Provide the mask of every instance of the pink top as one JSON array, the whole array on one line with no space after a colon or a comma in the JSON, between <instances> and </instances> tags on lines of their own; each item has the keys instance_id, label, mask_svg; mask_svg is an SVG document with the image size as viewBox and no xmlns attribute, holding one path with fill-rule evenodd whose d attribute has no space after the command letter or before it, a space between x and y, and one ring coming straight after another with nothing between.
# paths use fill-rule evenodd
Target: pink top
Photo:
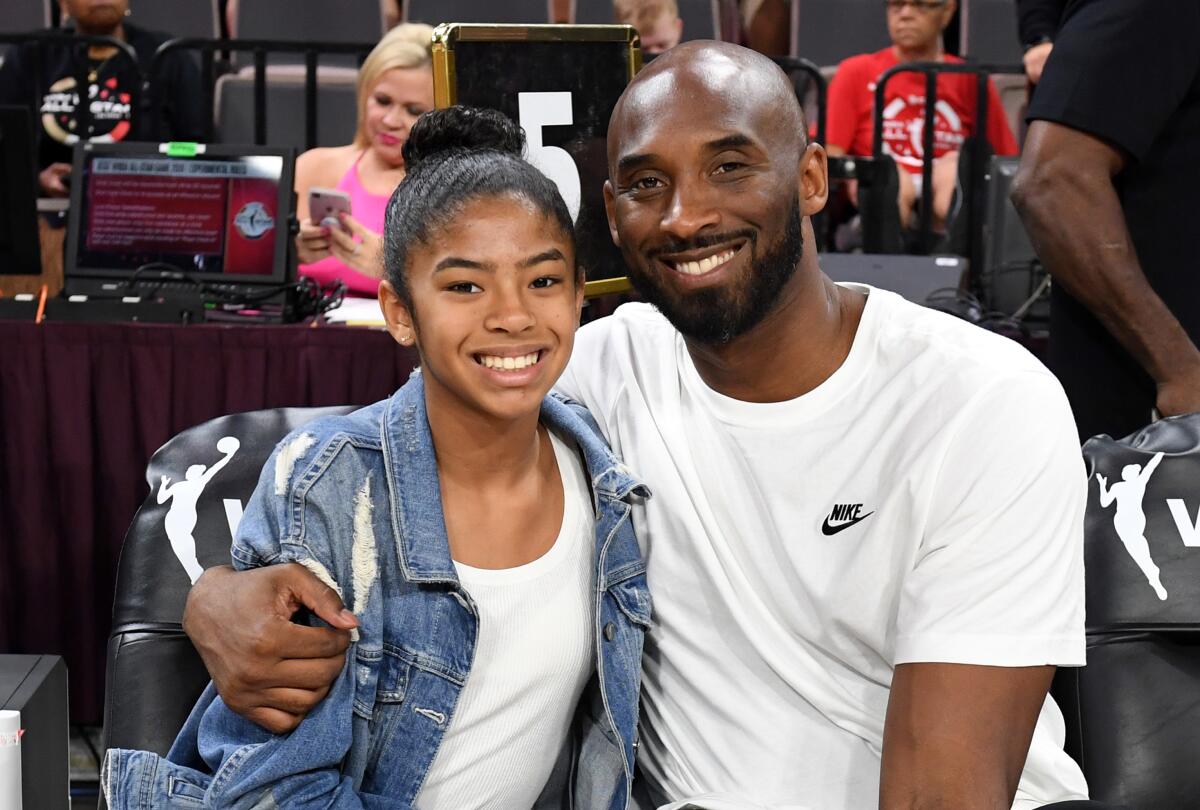
<instances>
[{"instance_id":1,"label":"pink top","mask_svg":"<svg viewBox=\"0 0 1200 810\"><path fill-rule=\"evenodd\" d=\"M359 180L357 170L361 152L337 184L336 189L348 193L351 200L351 212L353 217L366 228L377 233L382 233L386 207L390 195L374 195L365 190ZM373 297L377 295L379 280L361 273L343 263L340 259L331 255L316 263L299 265L300 275L310 277L323 286L339 280L346 284L350 295Z\"/></svg>"}]
</instances>

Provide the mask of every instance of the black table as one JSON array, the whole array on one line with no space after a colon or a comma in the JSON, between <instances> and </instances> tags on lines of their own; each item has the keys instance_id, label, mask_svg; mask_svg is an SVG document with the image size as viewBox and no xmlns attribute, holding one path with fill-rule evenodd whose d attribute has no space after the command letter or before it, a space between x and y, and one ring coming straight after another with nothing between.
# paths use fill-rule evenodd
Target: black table
<instances>
[{"instance_id":1,"label":"black table","mask_svg":"<svg viewBox=\"0 0 1200 810\"><path fill-rule=\"evenodd\" d=\"M386 332L327 326L175 326L124 324L0 322L0 653L52 653L64 656L70 669L72 722L99 722L102 715L105 649L110 623L116 565L125 530L149 490L143 475L146 462L159 446L180 430L223 414L274 407L367 404L386 397L404 382L417 362L416 352L399 347Z\"/></svg>"}]
</instances>

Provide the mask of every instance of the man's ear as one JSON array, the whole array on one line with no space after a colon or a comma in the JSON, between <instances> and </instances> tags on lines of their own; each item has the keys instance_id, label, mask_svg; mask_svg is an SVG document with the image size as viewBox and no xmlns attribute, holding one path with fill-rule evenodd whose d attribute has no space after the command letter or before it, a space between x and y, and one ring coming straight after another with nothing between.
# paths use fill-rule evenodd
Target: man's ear
<instances>
[{"instance_id":1,"label":"man's ear","mask_svg":"<svg viewBox=\"0 0 1200 810\"><path fill-rule=\"evenodd\" d=\"M409 307L403 301L391 282L383 279L380 284L378 292L378 299L388 331L397 342L404 346L411 346L415 344L416 338L415 320Z\"/></svg>"},{"instance_id":2,"label":"man's ear","mask_svg":"<svg viewBox=\"0 0 1200 810\"><path fill-rule=\"evenodd\" d=\"M619 248L620 244L615 219L615 193L612 187L611 180L606 180L603 188L605 209L611 241Z\"/></svg>"},{"instance_id":3,"label":"man's ear","mask_svg":"<svg viewBox=\"0 0 1200 810\"><path fill-rule=\"evenodd\" d=\"M829 188L827 154L820 144L809 144L801 158L799 170L799 193L802 216L812 216L823 210L828 200Z\"/></svg>"}]
</instances>

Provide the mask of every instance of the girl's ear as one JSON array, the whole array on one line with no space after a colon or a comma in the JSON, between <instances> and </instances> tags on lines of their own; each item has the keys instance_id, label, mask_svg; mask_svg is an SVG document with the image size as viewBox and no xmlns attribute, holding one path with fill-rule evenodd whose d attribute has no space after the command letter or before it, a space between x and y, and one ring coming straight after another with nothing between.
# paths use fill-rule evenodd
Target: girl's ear
<instances>
[{"instance_id":1,"label":"girl's ear","mask_svg":"<svg viewBox=\"0 0 1200 810\"><path fill-rule=\"evenodd\" d=\"M410 308L403 301L391 282L383 279L380 284L378 292L378 299L388 331L397 342L405 347L414 345L416 338L415 324Z\"/></svg>"}]
</instances>

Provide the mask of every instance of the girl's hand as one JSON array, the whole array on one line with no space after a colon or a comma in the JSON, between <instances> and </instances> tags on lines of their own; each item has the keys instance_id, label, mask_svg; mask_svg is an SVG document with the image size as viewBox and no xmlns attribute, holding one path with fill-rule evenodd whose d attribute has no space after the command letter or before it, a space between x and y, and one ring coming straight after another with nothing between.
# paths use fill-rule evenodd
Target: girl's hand
<instances>
[{"instance_id":1,"label":"girl's hand","mask_svg":"<svg viewBox=\"0 0 1200 810\"><path fill-rule=\"evenodd\" d=\"M302 223L295 240L298 261L302 264L311 264L322 260L331 255L330 227L314 224L309 220Z\"/></svg>"},{"instance_id":2,"label":"girl's hand","mask_svg":"<svg viewBox=\"0 0 1200 810\"><path fill-rule=\"evenodd\" d=\"M383 270L381 251L382 243L381 236L362 225L350 215L343 213L338 216L343 228L332 228L330 236L330 249L333 255L353 269L372 278L382 278Z\"/></svg>"}]
</instances>

